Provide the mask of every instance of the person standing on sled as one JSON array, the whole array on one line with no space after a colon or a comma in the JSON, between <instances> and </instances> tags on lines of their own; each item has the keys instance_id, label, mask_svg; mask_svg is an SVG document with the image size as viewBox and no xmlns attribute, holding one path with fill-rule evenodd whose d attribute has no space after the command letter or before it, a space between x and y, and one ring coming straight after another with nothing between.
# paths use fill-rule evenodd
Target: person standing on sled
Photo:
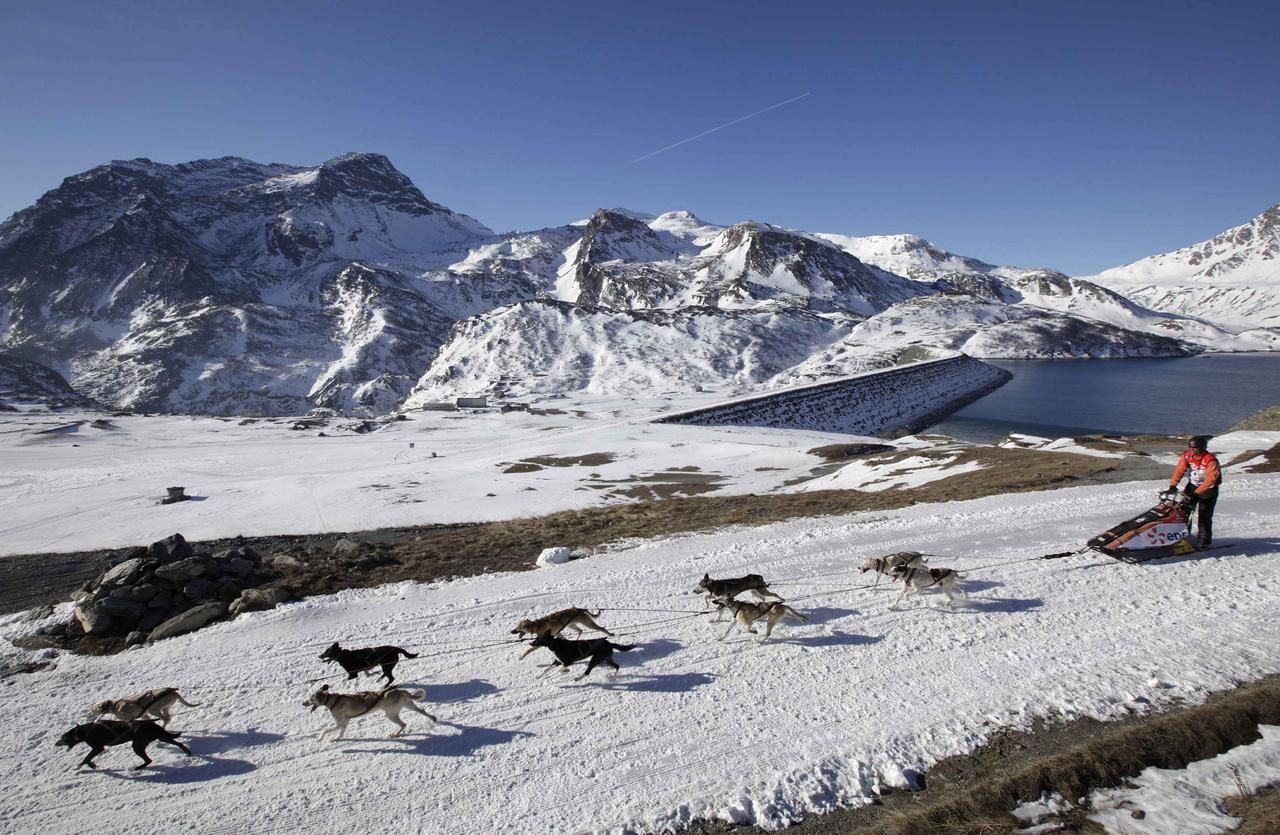
<instances>
[{"instance_id":1,"label":"person standing on sled","mask_svg":"<svg viewBox=\"0 0 1280 835\"><path fill-rule=\"evenodd\" d=\"M1198 546L1206 549L1212 545L1212 520L1221 482L1221 470L1216 456L1207 450L1208 439L1204 436L1192 436L1188 442L1188 447L1177 463L1169 485L1170 489L1176 491L1178 484L1184 475L1189 473L1189 480L1179 500L1186 505L1188 516L1188 529L1190 529L1192 511L1196 511L1199 537Z\"/></svg>"}]
</instances>

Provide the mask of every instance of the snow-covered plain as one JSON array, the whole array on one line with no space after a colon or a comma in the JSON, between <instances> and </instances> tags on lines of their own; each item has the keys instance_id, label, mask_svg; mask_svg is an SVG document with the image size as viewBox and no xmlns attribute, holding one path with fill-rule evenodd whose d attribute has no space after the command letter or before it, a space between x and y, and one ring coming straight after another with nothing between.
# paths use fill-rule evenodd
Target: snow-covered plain
<instances>
[{"instance_id":1,"label":"snow-covered plain","mask_svg":"<svg viewBox=\"0 0 1280 835\"><path fill-rule=\"evenodd\" d=\"M1280 670L1273 594L1280 577L1280 476L1230 472L1218 507L1218 537L1229 549L1131 567L1089 554L1044 562L1033 557L1077 548L1089 536L1150 505L1160 481L1085 487L725 530L622 545L593 557L535 570L427 584L407 583L310 599L109 657L59 656L49 669L6 679L6 706L21 719L0 736L0 828L17 832L350 830L573 832L661 830L701 816L776 826L839 805L866 802L885 786L905 786L938 758L970 750L1001 726L1025 727L1045 715L1113 717L1203 695ZM498 464L537 456L625 449L623 469L731 471L735 490L760 492L815 463L804 451L832 438L816 433L659 426L599 411L595 417L438 414L439 424L408 420L369 435L321 438L280 424L170 418L111 419L115 430L83 425L35 442L9 418L3 437L5 549L26 552L41 534L50 547L139 542L178 530L193 537L238 530L341 528L403 504L354 484L423 485L416 521L463 512L485 519L481 488L506 516L562 502L603 500L571 466L505 475ZM395 740L380 714L356 719L343 742L317 742L329 719L301 704L323 682L343 691L377 686L369 679L348 685L317 657L334 639L352 647L394 643L421 654L396 669L401 684L422 687L440 724L406 713L413 733ZM174 717L196 756L153 744L154 768L136 773L127 747L108 750L95 773L74 770L84 750L69 753L52 743L100 699L174 685L199 706ZM617 653L621 674L597 670L585 681L541 668L550 658L541 651L523 660L509 632L516 621L572 605L604 609L599 620L635 650ZM693 589L703 572L719 577L761 572L809 621L779 625L769 643L709 622ZM966 570L969 599L948 610L930 593L889 611L894 592L855 569L862 558L907 549L937 554L932 563ZM159 508L153 498L176 471L210 479L186 485L205 501ZM0 637L12 638L39 626L16 614L0 619ZM46 481L10 464L37 454L52 473ZM1240 433L1223 448L1275 443L1274 433ZM31 660L31 655L0 641L0 661ZM588 468L607 481L617 463ZM928 449L929 440L901 441L906 450ZM865 472L858 485L896 476ZM121 488L105 472L129 474ZM110 491L136 492L132 505ZM152 518L160 509L192 514ZM543 494L522 507L516 496Z\"/></svg>"},{"instance_id":2,"label":"snow-covered plain","mask_svg":"<svg viewBox=\"0 0 1280 835\"><path fill-rule=\"evenodd\" d=\"M650 422L658 414L703 406L723 400L723 394L706 392L643 403L621 399L553 398L532 411L423 411L363 435L347 429L360 423L343 419L301 430L291 429L297 419L248 420L178 416L104 416L93 413L0 414L0 554L56 552L145 544L178 531L192 541L230 536L347 531L422 524L496 520L633 500L659 490L694 493L707 484L735 494L767 492L826 463L806 450L851 440L846 434L747 427L692 428ZM195 501L163 506L157 503L170 485L182 485ZM544 461L527 472L505 472L530 458Z\"/></svg>"}]
</instances>

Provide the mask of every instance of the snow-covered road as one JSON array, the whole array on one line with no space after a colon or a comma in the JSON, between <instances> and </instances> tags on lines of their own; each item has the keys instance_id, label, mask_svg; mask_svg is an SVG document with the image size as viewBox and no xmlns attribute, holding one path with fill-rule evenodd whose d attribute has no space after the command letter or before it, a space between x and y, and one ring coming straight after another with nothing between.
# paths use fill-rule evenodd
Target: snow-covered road
<instances>
[{"instance_id":1,"label":"snow-covered road","mask_svg":"<svg viewBox=\"0 0 1280 835\"><path fill-rule=\"evenodd\" d=\"M60 657L55 668L7 679L3 694L11 727L0 737L0 827L13 832L165 831L242 832L367 830L553 832L652 830L709 815L778 827L803 815L869 797L881 783L901 785L938 758L970 749L1001 725L1025 726L1042 715L1114 717L1280 671L1280 631L1274 613L1280 568L1280 475L1234 476L1224 485L1217 526L1225 550L1133 566L1090 555L1031 562L1028 557L1077 548L1085 538L1150 505L1158 483L1093 486L673 538L529 573L484 576L435 585L405 584L308 600L110 657ZM423 686L439 725L406 713L413 734L396 740L381 715L356 719L345 741L317 743L328 716L305 711L302 702L332 670L316 658L334 639L356 647L392 643L422 654L397 669L403 684ZM180 708L172 726L186 733L196 757L154 744L155 768L136 773L127 747L102 754L97 773L73 770L81 755L52 745L97 700L158 686L176 686L201 708ZM615 678L598 670L584 681L541 669L543 650L519 662L520 645L501 644L516 620L573 605L604 608L600 621L638 648L616 656L624 669ZM780 625L769 643L710 624L692 590L701 575L732 576L752 571L764 574L810 621ZM861 558L904 549L947 555L931 562L961 568L1000 564L970 575L968 603L947 611L932 593L890 612L891 591L862 589ZM0 622L0 635L31 628L12 616Z\"/></svg>"}]
</instances>

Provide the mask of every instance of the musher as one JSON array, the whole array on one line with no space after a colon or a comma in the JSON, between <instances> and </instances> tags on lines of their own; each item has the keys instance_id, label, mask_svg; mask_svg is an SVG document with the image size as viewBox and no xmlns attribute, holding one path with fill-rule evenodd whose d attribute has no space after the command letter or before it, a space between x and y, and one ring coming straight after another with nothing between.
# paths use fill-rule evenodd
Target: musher
<instances>
[{"instance_id":1,"label":"musher","mask_svg":"<svg viewBox=\"0 0 1280 835\"><path fill-rule=\"evenodd\" d=\"M1212 543L1212 521L1221 481L1221 472L1218 460L1215 455L1207 450L1208 437L1204 436L1194 436L1188 439L1187 449L1180 458L1170 481L1170 488L1175 490L1184 474L1189 474L1189 480L1179 500L1187 506L1189 531L1193 509L1197 511L1198 547L1202 549L1209 548Z\"/></svg>"}]
</instances>

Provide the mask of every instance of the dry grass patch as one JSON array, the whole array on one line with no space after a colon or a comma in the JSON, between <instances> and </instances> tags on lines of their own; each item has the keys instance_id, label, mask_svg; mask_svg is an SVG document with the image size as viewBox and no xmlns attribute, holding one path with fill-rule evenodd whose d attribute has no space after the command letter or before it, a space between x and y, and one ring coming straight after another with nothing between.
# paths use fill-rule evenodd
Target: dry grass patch
<instances>
[{"instance_id":1,"label":"dry grass patch","mask_svg":"<svg viewBox=\"0 0 1280 835\"><path fill-rule=\"evenodd\" d=\"M1228 814L1241 820L1241 825L1233 831L1233 835L1273 835L1280 832L1280 786L1273 785L1251 794L1227 798L1225 804Z\"/></svg>"}]
</instances>

